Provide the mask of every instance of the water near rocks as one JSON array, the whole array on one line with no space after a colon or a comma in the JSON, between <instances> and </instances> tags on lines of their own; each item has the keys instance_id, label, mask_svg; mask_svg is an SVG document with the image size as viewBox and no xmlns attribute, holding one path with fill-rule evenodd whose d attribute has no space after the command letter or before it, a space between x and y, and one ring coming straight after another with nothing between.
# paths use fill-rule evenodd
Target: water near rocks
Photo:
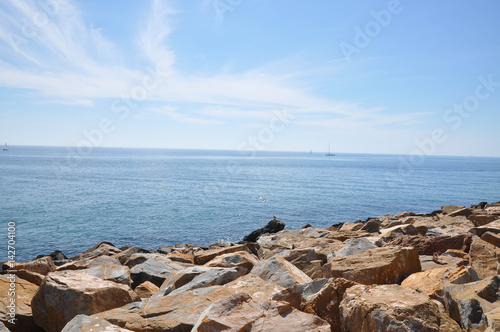
<instances>
[{"instance_id":1,"label":"water near rocks","mask_svg":"<svg viewBox=\"0 0 500 332\"><path fill-rule=\"evenodd\" d=\"M103 240L109 241L118 246L135 245L147 248L156 248L179 242L207 245L220 240L238 241L254 230L264 226L275 215L287 224L287 229L298 228L308 223L316 227L326 227L336 223L403 211L428 212L447 204L468 205L482 201L500 201L500 158L444 157L426 157L417 165L413 165L408 157L387 155L338 154L327 158L324 153L260 152L254 156L236 151L212 151L145 149L97 148L83 158L72 149L60 147L28 147L10 146L8 151L0 153L1 222L0 237L7 240L8 221L16 222L16 261L28 261L43 253L48 254L59 248L69 257ZM0 249L0 261L7 261L7 247Z\"/></svg>"}]
</instances>

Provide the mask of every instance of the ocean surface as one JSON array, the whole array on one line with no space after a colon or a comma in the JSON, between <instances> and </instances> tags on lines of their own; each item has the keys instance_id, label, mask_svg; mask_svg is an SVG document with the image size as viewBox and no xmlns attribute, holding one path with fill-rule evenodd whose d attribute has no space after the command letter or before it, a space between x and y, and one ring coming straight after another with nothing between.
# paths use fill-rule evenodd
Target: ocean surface
<instances>
[{"instance_id":1,"label":"ocean surface","mask_svg":"<svg viewBox=\"0 0 500 332\"><path fill-rule=\"evenodd\" d=\"M59 248L69 257L105 239L118 246L131 245L152 249L180 242L207 245L223 240L237 241L250 232L265 225L275 215L287 224L288 229L299 228L308 223L316 227L327 227L335 223L360 220L370 217L407 211L430 212L448 204L468 206L483 201L500 201L500 158L450 157L415 157L388 155L339 154L330 158L323 153L273 152L244 153L237 151L214 151L146 149L96 148L83 158L75 148L11 146L8 151L0 151L1 222L0 227L0 261L7 261L8 222L16 222L16 261L28 261L40 254L48 254Z\"/></svg>"}]
</instances>

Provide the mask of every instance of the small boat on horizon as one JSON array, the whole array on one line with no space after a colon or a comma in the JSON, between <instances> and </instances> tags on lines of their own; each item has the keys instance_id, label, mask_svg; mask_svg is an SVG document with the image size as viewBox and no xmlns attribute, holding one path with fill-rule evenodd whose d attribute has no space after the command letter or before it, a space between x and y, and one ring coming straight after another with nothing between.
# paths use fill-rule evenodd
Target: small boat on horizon
<instances>
[{"instance_id":1,"label":"small boat on horizon","mask_svg":"<svg viewBox=\"0 0 500 332\"><path fill-rule=\"evenodd\" d=\"M332 154L330 151L330 144L329 142L328 154L327 152L326 156L335 156L335 154Z\"/></svg>"},{"instance_id":2,"label":"small boat on horizon","mask_svg":"<svg viewBox=\"0 0 500 332\"><path fill-rule=\"evenodd\" d=\"M8 150L7 143L5 143L3 150L6 151Z\"/></svg>"}]
</instances>

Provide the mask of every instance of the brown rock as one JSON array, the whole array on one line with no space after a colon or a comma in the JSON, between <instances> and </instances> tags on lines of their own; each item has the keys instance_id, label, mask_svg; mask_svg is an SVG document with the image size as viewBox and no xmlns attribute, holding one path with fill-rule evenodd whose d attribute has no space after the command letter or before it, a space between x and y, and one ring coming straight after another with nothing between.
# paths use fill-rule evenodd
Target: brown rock
<instances>
[{"instance_id":1,"label":"brown rock","mask_svg":"<svg viewBox=\"0 0 500 332\"><path fill-rule=\"evenodd\" d=\"M253 299L250 295L243 293L239 293L214 303L203 313L192 330L193 332L224 331L267 331L272 332L277 331L302 332L306 331L317 332L323 331L324 332L330 331L330 327L327 322L316 316L302 312L292 307L288 303Z\"/></svg>"},{"instance_id":2,"label":"brown rock","mask_svg":"<svg viewBox=\"0 0 500 332\"><path fill-rule=\"evenodd\" d=\"M465 252L461 250L453 249L448 249L443 255L452 257L456 257L461 258L468 259L468 254Z\"/></svg>"},{"instance_id":3,"label":"brown rock","mask_svg":"<svg viewBox=\"0 0 500 332\"><path fill-rule=\"evenodd\" d=\"M448 267L449 268L453 268L458 267L464 265L464 259L455 257L442 255L438 256L420 255L419 259L421 263L422 271L426 271L438 268Z\"/></svg>"},{"instance_id":4,"label":"brown rock","mask_svg":"<svg viewBox=\"0 0 500 332\"><path fill-rule=\"evenodd\" d=\"M37 273L45 276L50 272L56 271L56 267L52 260L49 256L46 256L26 263L16 264L11 270L25 270Z\"/></svg>"},{"instance_id":5,"label":"brown rock","mask_svg":"<svg viewBox=\"0 0 500 332\"><path fill-rule=\"evenodd\" d=\"M123 307L106 311L95 315L97 317L102 318L115 325L135 331L146 332L183 331L190 331L200 316L212 303L234 294L232 290L223 286L212 286L212 287L197 289L157 298L151 298L145 301L133 303Z\"/></svg>"},{"instance_id":6,"label":"brown rock","mask_svg":"<svg viewBox=\"0 0 500 332\"><path fill-rule=\"evenodd\" d=\"M133 254L138 253L146 253L146 250L142 249L138 247L131 247L124 250L122 251L112 255L111 257L115 258L119 260L120 264L125 265L126 265L126 263Z\"/></svg>"},{"instance_id":7,"label":"brown rock","mask_svg":"<svg viewBox=\"0 0 500 332\"><path fill-rule=\"evenodd\" d=\"M38 289L38 286L22 279L17 278L11 274L0 276L0 321L9 329L14 332L21 331L39 331L40 329L34 324L31 307L31 301ZM11 312L12 314L11 303L11 298L15 299L15 325L8 322L12 319ZM11 282L14 281L15 294L9 295L12 291Z\"/></svg>"},{"instance_id":8,"label":"brown rock","mask_svg":"<svg viewBox=\"0 0 500 332\"><path fill-rule=\"evenodd\" d=\"M125 266L119 265L101 265L97 266L91 267L87 269L79 270L80 271L102 279L111 281L131 286L131 277L129 268Z\"/></svg>"},{"instance_id":9,"label":"brown rock","mask_svg":"<svg viewBox=\"0 0 500 332\"><path fill-rule=\"evenodd\" d=\"M216 257L217 256L230 253L234 253L240 251L245 251L251 253L251 252L244 243L239 245L236 245L228 247L217 249L208 250L202 251L195 253L195 255L194 259L196 264L198 265L202 265L210 261Z\"/></svg>"},{"instance_id":10,"label":"brown rock","mask_svg":"<svg viewBox=\"0 0 500 332\"><path fill-rule=\"evenodd\" d=\"M444 289L444 301L446 309L450 316L461 325L462 329L466 331L484 331L488 326L490 328L498 313L496 310L500 307L500 294L499 290L500 276L494 276L483 280L471 283L459 285L450 285Z\"/></svg>"},{"instance_id":11,"label":"brown rock","mask_svg":"<svg viewBox=\"0 0 500 332\"><path fill-rule=\"evenodd\" d=\"M441 209L444 214L449 214L459 210L461 210L465 208L465 206L459 206L450 205L446 206L442 206Z\"/></svg>"},{"instance_id":12,"label":"brown rock","mask_svg":"<svg viewBox=\"0 0 500 332\"><path fill-rule=\"evenodd\" d=\"M296 308L306 313L315 314L330 323L332 332L341 332L339 309L339 305L347 289L357 284L355 282L341 278L334 279L326 279L316 280L310 283L296 285L286 289L274 295L272 299L276 301L284 301L289 303Z\"/></svg>"},{"instance_id":13,"label":"brown rock","mask_svg":"<svg viewBox=\"0 0 500 332\"><path fill-rule=\"evenodd\" d=\"M148 281L145 281L145 282L136 287L134 291L139 295L142 299L149 298L160 290L160 288L154 284Z\"/></svg>"},{"instance_id":14,"label":"brown rock","mask_svg":"<svg viewBox=\"0 0 500 332\"><path fill-rule=\"evenodd\" d=\"M481 237L481 239L497 247L500 247L500 235L490 232L485 232Z\"/></svg>"},{"instance_id":15,"label":"brown rock","mask_svg":"<svg viewBox=\"0 0 500 332\"><path fill-rule=\"evenodd\" d=\"M133 288L146 281L149 281L160 287L169 275L174 272L184 269L187 265L183 263L177 262L172 261L161 255L156 255L152 258L147 260L141 263L134 266L130 269L131 277L133 282L132 285ZM134 254L133 256L138 254Z\"/></svg>"},{"instance_id":16,"label":"brown rock","mask_svg":"<svg viewBox=\"0 0 500 332\"><path fill-rule=\"evenodd\" d=\"M456 210L447 214L451 217L462 216L469 216L471 215L473 210L469 208L464 208L462 209Z\"/></svg>"},{"instance_id":17,"label":"brown rock","mask_svg":"<svg viewBox=\"0 0 500 332\"><path fill-rule=\"evenodd\" d=\"M500 218L496 215L482 214L473 214L468 217L469 220L473 222L476 227L483 226L488 224Z\"/></svg>"},{"instance_id":18,"label":"brown rock","mask_svg":"<svg viewBox=\"0 0 500 332\"><path fill-rule=\"evenodd\" d=\"M101 256L95 256L83 258L79 260L72 261L56 268L57 271L72 270L80 270L98 266L107 265L121 265L119 260L115 258L108 256L105 255Z\"/></svg>"},{"instance_id":19,"label":"brown rock","mask_svg":"<svg viewBox=\"0 0 500 332\"><path fill-rule=\"evenodd\" d=\"M125 305L126 304L141 299L128 286L109 281L103 280L82 272L72 271L51 272L45 279L32 301L32 305L33 317L36 324L48 332L58 332L72 319L79 314L84 314L89 315Z\"/></svg>"},{"instance_id":20,"label":"brown rock","mask_svg":"<svg viewBox=\"0 0 500 332\"><path fill-rule=\"evenodd\" d=\"M40 286L43 281L45 277L44 275L34 272L25 270L17 270L15 273L17 277L27 281L38 286Z\"/></svg>"},{"instance_id":21,"label":"brown rock","mask_svg":"<svg viewBox=\"0 0 500 332\"><path fill-rule=\"evenodd\" d=\"M455 249L467 252L469 251L472 238L469 234L464 235L450 236L441 236L425 237L420 235L414 236L402 236L395 239L388 243L389 246L409 246L417 248L420 255L433 255L434 253L441 254L450 249Z\"/></svg>"},{"instance_id":22,"label":"brown rock","mask_svg":"<svg viewBox=\"0 0 500 332\"><path fill-rule=\"evenodd\" d=\"M104 255L111 256L121 252L121 250L115 247L112 243L104 241L103 241L88 249L85 252L78 254L71 258L73 260L82 260L80 259L86 258L95 257Z\"/></svg>"},{"instance_id":23,"label":"brown rock","mask_svg":"<svg viewBox=\"0 0 500 332\"><path fill-rule=\"evenodd\" d=\"M379 224L376 220L372 219L368 220L370 221L365 222L363 226L360 230L365 231L369 233L378 233L380 226Z\"/></svg>"},{"instance_id":24,"label":"brown rock","mask_svg":"<svg viewBox=\"0 0 500 332\"><path fill-rule=\"evenodd\" d=\"M415 214L411 212L405 211L406 212L402 212L394 215L393 217L399 219L411 216L414 216Z\"/></svg>"},{"instance_id":25,"label":"brown rock","mask_svg":"<svg viewBox=\"0 0 500 332\"><path fill-rule=\"evenodd\" d=\"M282 257L277 256L261 261L252 269L251 273L276 284L283 287L290 287L298 283L305 283L310 282L313 280L294 265L292 264Z\"/></svg>"},{"instance_id":26,"label":"brown rock","mask_svg":"<svg viewBox=\"0 0 500 332\"><path fill-rule=\"evenodd\" d=\"M361 228L365 225L361 222L354 222L356 223L349 222L345 222L340 229L342 231L356 231L361 230Z\"/></svg>"},{"instance_id":27,"label":"brown rock","mask_svg":"<svg viewBox=\"0 0 500 332\"><path fill-rule=\"evenodd\" d=\"M133 332L130 330L121 328L106 321L106 320L93 316L81 315L77 315L67 324L61 332L89 332L93 331L126 332Z\"/></svg>"},{"instance_id":28,"label":"brown rock","mask_svg":"<svg viewBox=\"0 0 500 332\"><path fill-rule=\"evenodd\" d=\"M236 267L242 276L250 272L254 266L258 264L259 260L256 256L246 251L240 251L238 252L225 254L217 256L210 261L204 264L204 266L211 267Z\"/></svg>"},{"instance_id":29,"label":"brown rock","mask_svg":"<svg viewBox=\"0 0 500 332\"><path fill-rule=\"evenodd\" d=\"M274 256L279 256L284 258L288 261L294 265L306 274L313 279L322 278L324 277L322 266L327 260L326 256L322 254L318 254L314 249L309 248L307 249L295 249L291 250L287 249L279 249L271 254ZM269 256L265 256L264 258L269 258Z\"/></svg>"},{"instance_id":30,"label":"brown rock","mask_svg":"<svg viewBox=\"0 0 500 332\"><path fill-rule=\"evenodd\" d=\"M470 259L470 263L477 272L480 278L484 279L491 276L495 276L500 274L500 248L497 247L477 237L474 237L472 243L471 248L469 253Z\"/></svg>"},{"instance_id":31,"label":"brown rock","mask_svg":"<svg viewBox=\"0 0 500 332\"><path fill-rule=\"evenodd\" d=\"M181 262L183 263L194 264L194 255L190 254L180 253L172 253L165 256L169 259L173 261Z\"/></svg>"},{"instance_id":32,"label":"brown rock","mask_svg":"<svg viewBox=\"0 0 500 332\"><path fill-rule=\"evenodd\" d=\"M335 277L340 277L363 284L382 284L399 283L412 274L421 271L421 267L418 252L415 248L407 247L383 247L385 248L370 249L358 254L342 257L332 257L324 267L328 276Z\"/></svg>"},{"instance_id":33,"label":"brown rock","mask_svg":"<svg viewBox=\"0 0 500 332\"><path fill-rule=\"evenodd\" d=\"M340 304L340 318L342 327L342 331L349 332L400 331L404 332L424 331L428 332L435 331L442 331L442 324L443 320L440 313L439 306L434 302L424 293L411 288L405 288L398 285L374 285L370 286L362 285L357 285L346 290L344 298ZM455 326L455 331L459 331L459 327ZM445 322L449 324L450 320Z\"/></svg>"},{"instance_id":34,"label":"brown rock","mask_svg":"<svg viewBox=\"0 0 500 332\"><path fill-rule=\"evenodd\" d=\"M226 288L231 289L235 293L240 293L242 292L250 295L253 299L257 299L269 300L274 294L279 292L283 290L284 288L280 286L273 283L267 281L257 276L252 274L248 274L237 279L225 285Z\"/></svg>"},{"instance_id":35,"label":"brown rock","mask_svg":"<svg viewBox=\"0 0 500 332\"><path fill-rule=\"evenodd\" d=\"M480 237L486 232L491 232L495 234L500 234L500 219L486 225L478 227L471 228L470 231L471 233L476 235Z\"/></svg>"},{"instance_id":36,"label":"brown rock","mask_svg":"<svg viewBox=\"0 0 500 332\"><path fill-rule=\"evenodd\" d=\"M450 284L462 284L481 280L473 268L469 266L461 266L456 268L438 268L426 271L415 273L406 278L401 284L402 287L410 287L418 289L426 293L431 299L440 299L443 295L443 289Z\"/></svg>"}]
</instances>

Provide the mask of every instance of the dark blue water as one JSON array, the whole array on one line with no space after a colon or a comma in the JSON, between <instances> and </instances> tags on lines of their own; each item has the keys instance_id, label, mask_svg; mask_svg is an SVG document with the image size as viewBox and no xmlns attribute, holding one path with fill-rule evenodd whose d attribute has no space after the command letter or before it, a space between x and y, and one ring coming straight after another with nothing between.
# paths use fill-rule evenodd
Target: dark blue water
<instances>
[{"instance_id":1,"label":"dark blue water","mask_svg":"<svg viewBox=\"0 0 500 332\"><path fill-rule=\"evenodd\" d=\"M0 151L1 224L0 229L0 243L7 243L7 222L16 221L16 261L26 261L58 249L71 256L105 239L118 246L136 245L149 249L181 242L207 245L222 240L237 241L250 232L265 225L274 215L287 223L287 228L298 228L309 222L316 227L326 227L339 222L352 221L378 215L398 213L402 211L429 212L445 204L468 205L482 201L500 201L500 158L427 157L412 161L404 156L342 154L328 158L322 153L261 152L254 156L235 151L211 151L107 148L95 149L86 157L79 156L75 149L48 147L12 147L7 151ZM5 244L0 251L0 261L7 261L7 248ZM264 204L259 195L268 201Z\"/></svg>"}]
</instances>

